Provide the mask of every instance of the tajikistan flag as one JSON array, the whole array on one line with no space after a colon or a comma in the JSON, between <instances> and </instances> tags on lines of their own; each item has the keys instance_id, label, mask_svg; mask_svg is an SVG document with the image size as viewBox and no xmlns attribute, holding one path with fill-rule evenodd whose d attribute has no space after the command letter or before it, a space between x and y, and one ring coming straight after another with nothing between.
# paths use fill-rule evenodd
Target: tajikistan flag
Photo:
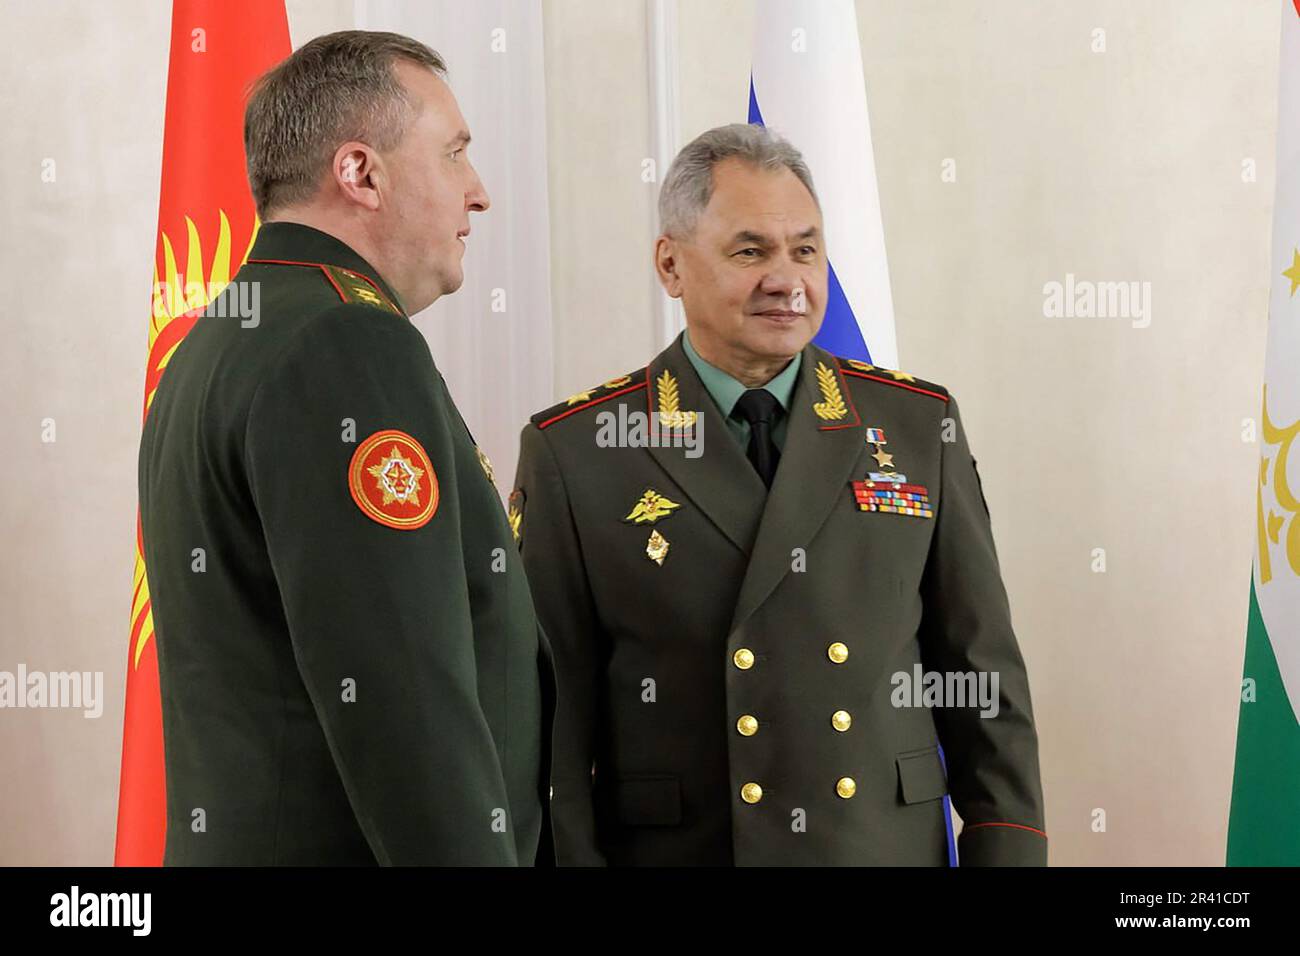
<instances>
[{"instance_id":1,"label":"tajikistan flag","mask_svg":"<svg viewBox=\"0 0 1300 956\"><path fill-rule=\"evenodd\" d=\"M1300 62L1300 0L1283 0L1276 179L1271 268L1272 275L1261 433L1261 459L1257 479L1257 548L1254 556L1245 663L1227 850L1228 865L1300 865L1300 669L1300 449L1295 446L1300 430Z\"/></svg>"}]
</instances>

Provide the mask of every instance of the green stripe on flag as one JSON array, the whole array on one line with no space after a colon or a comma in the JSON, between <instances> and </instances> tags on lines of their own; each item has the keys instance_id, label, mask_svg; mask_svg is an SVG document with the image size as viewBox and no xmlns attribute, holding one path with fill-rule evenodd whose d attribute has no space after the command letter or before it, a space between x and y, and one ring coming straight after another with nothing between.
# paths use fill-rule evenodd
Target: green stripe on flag
<instances>
[{"instance_id":1,"label":"green stripe on flag","mask_svg":"<svg viewBox=\"0 0 1300 956\"><path fill-rule=\"evenodd\" d=\"M1300 730L1278 668L1271 641L1259 609L1252 575L1244 676L1255 680L1255 700L1241 702L1227 846L1227 866L1300 866Z\"/></svg>"}]
</instances>

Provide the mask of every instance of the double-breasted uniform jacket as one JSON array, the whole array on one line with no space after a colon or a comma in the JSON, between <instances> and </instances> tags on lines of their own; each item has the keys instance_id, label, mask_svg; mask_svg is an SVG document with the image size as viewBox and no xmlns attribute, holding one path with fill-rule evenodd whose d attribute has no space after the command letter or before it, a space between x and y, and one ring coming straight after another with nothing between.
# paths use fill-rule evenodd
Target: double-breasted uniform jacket
<instances>
[{"instance_id":1,"label":"double-breasted uniform jacket","mask_svg":"<svg viewBox=\"0 0 1300 956\"><path fill-rule=\"evenodd\" d=\"M520 465L510 511L540 618L554 648L560 695L555 728L552 809L560 865L827 864L944 865L949 861L943 795L949 794L964 823L958 846L962 864L1044 864L1046 835L1029 687L995 553L988 512L955 402L942 386L807 347L802 352L782 456L769 493L683 352L680 338L645 368L610 380L534 416L523 432ZM903 675L997 674L997 706L919 706ZM703 453L693 458L684 447L635 447L634 413L653 413L683 436L696 428ZM621 420L625 447L604 447Z\"/></svg>"}]
</instances>

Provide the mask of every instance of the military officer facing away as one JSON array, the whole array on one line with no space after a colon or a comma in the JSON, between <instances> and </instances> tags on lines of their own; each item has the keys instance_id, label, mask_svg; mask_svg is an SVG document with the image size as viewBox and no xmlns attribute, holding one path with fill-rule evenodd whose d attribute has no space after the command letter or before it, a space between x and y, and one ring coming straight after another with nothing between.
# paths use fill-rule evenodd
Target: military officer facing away
<instances>
[{"instance_id":1,"label":"military officer facing away","mask_svg":"<svg viewBox=\"0 0 1300 956\"><path fill-rule=\"evenodd\" d=\"M259 283L261 314L255 327L212 308L183 340L161 380L144 432L138 468L143 536L158 646L164 725L168 864L530 864L550 858L545 750L553 689L545 648L511 532L490 475L410 315L460 286L469 213L487 210L489 199L465 152L470 138L435 51L392 33L345 32L313 39L261 79L246 109L245 136L250 184L263 225L234 283ZM203 548L205 568L196 574L194 550Z\"/></svg>"},{"instance_id":2,"label":"military officer facing away","mask_svg":"<svg viewBox=\"0 0 1300 956\"><path fill-rule=\"evenodd\" d=\"M556 719L552 811L559 864L830 864L941 865L949 861L943 796L949 793L965 824L958 847L963 864L1044 864L1046 849L1036 738L1024 665L1013 633L983 496L955 403L944 387L865 363L842 360L810 343L824 316L828 276L821 215L809 171L796 149L761 127L732 125L705 132L678 155L661 189L655 265L665 291L683 302L688 331L650 363L537 414L525 429L511 514L540 616L553 646L561 695ZM659 422L610 449L599 431L639 416Z\"/></svg>"}]
</instances>

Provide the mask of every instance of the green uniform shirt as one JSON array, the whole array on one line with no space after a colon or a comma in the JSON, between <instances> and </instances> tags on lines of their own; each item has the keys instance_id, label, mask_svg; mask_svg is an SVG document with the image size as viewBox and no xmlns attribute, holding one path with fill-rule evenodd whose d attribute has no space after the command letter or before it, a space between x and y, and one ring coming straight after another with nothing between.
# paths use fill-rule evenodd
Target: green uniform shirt
<instances>
[{"instance_id":1,"label":"green uniform shirt","mask_svg":"<svg viewBox=\"0 0 1300 956\"><path fill-rule=\"evenodd\" d=\"M722 414L729 432L734 436L743 450L748 448L751 427L748 422L733 413L736 403L748 387L701 357L690 342L690 336L688 332L682 336L684 351L708 392ZM773 440L779 450L783 451L791 399L798 378L800 361L791 360L786 367L763 387L778 400L783 412L772 427Z\"/></svg>"}]
</instances>

